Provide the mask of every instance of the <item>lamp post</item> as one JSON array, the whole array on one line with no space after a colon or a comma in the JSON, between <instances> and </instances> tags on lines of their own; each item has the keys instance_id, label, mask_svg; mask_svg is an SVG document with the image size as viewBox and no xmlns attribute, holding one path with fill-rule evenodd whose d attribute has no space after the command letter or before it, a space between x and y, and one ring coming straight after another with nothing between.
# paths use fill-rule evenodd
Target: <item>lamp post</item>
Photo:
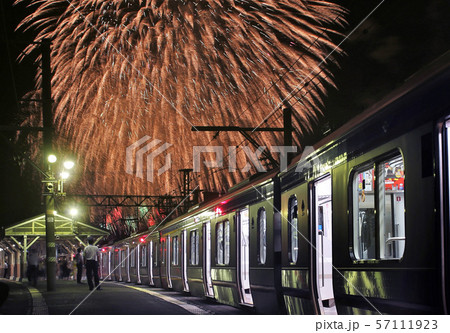
<instances>
[{"instance_id":1,"label":"lamp post","mask_svg":"<svg viewBox=\"0 0 450 333\"><path fill-rule=\"evenodd\" d=\"M60 173L60 177L59 179L55 177L53 167L57 160L57 156L50 154L47 159L49 166L47 176L43 181L45 185L44 198L45 198L46 236L46 257L47 279L47 291L54 291L56 283L56 255L55 232L55 199L57 195L64 196L63 187L64 181L69 177L69 173L65 169ZM63 166L73 168L74 163L66 164L66 161Z\"/></svg>"}]
</instances>

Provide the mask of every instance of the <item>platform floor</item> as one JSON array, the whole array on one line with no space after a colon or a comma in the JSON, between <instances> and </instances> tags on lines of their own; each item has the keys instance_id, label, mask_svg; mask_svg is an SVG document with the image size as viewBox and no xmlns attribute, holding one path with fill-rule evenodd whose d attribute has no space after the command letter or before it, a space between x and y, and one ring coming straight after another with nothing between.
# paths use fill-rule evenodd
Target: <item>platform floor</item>
<instances>
[{"instance_id":1,"label":"platform floor","mask_svg":"<svg viewBox=\"0 0 450 333\"><path fill-rule=\"evenodd\" d=\"M40 280L36 288L25 282L16 282L0 278L0 314L5 315L103 315L249 315L253 313L245 309L240 309L225 305L219 304L214 301L178 292L127 283L104 282L101 290L90 291L86 283L79 285L75 281L57 280L56 291L46 292L46 281Z\"/></svg>"}]
</instances>

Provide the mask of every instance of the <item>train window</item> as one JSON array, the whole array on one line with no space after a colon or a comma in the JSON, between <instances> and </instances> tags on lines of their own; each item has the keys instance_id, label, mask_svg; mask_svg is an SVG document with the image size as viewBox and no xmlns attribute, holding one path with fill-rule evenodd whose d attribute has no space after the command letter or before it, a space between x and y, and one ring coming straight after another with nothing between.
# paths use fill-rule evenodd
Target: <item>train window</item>
<instances>
[{"instance_id":1,"label":"train window","mask_svg":"<svg viewBox=\"0 0 450 333\"><path fill-rule=\"evenodd\" d=\"M147 246L145 245L141 245L141 267L147 267Z\"/></svg>"},{"instance_id":2,"label":"train window","mask_svg":"<svg viewBox=\"0 0 450 333\"><path fill-rule=\"evenodd\" d=\"M230 258L230 223L227 221L225 221L224 224L224 262L226 265L229 264Z\"/></svg>"},{"instance_id":3,"label":"train window","mask_svg":"<svg viewBox=\"0 0 450 333\"><path fill-rule=\"evenodd\" d=\"M199 236L197 230L194 230L190 232L190 261L191 265L198 265L199 263Z\"/></svg>"},{"instance_id":4,"label":"train window","mask_svg":"<svg viewBox=\"0 0 450 333\"><path fill-rule=\"evenodd\" d=\"M405 232L404 173L404 164L402 156L400 154L381 161L370 168L363 169L355 174L353 182L353 228L354 254L356 258L361 260L370 259L399 259L403 256L405 245Z\"/></svg>"},{"instance_id":5,"label":"train window","mask_svg":"<svg viewBox=\"0 0 450 333\"><path fill-rule=\"evenodd\" d=\"M217 247L216 251L217 263L220 264L224 264L223 257L223 247L224 249L223 240L223 223L219 223L217 226L216 231L216 239Z\"/></svg>"},{"instance_id":6,"label":"train window","mask_svg":"<svg viewBox=\"0 0 450 333\"><path fill-rule=\"evenodd\" d=\"M266 211L263 207L258 210L258 221L257 225L258 233L258 263L261 264L265 264L266 262L266 242L267 236L266 231Z\"/></svg>"},{"instance_id":7,"label":"train window","mask_svg":"<svg viewBox=\"0 0 450 333\"><path fill-rule=\"evenodd\" d=\"M226 265L229 264L230 256L230 226L229 221L225 221L217 224L216 231L216 235L217 247L216 251L217 261L218 264Z\"/></svg>"},{"instance_id":8,"label":"train window","mask_svg":"<svg viewBox=\"0 0 450 333\"><path fill-rule=\"evenodd\" d=\"M174 265L178 265L179 261L179 247L178 236L174 236L172 240L172 264Z\"/></svg>"},{"instance_id":9,"label":"train window","mask_svg":"<svg viewBox=\"0 0 450 333\"><path fill-rule=\"evenodd\" d=\"M165 244L165 240L162 240L161 243L161 248L160 246L161 253L160 257L161 259L161 263L164 264L165 262L166 248Z\"/></svg>"},{"instance_id":10,"label":"train window","mask_svg":"<svg viewBox=\"0 0 450 333\"><path fill-rule=\"evenodd\" d=\"M295 196L291 196L288 202L288 254L290 263L296 263L298 258L298 218L297 214L298 210L298 205L297 200Z\"/></svg>"},{"instance_id":11,"label":"train window","mask_svg":"<svg viewBox=\"0 0 450 333\"><path fill-rule=\"evenodd\" d=\"M121 250L120 253L121 251L121 267L125 267L126 257L125 250Z\"/></svg>"},{"instance_id":12,"label":"train window","mask_svg":"<svg viewBox=\"0 0 450 333\"><path fill-rule=\"evenodd\" d=\"M376 242L375 231L376 227L375 222L375 204L374 185L373 183L374 179L375 167L362 170L355 175L354 182L354 235L354 244L356 245L354 249L356 259L376 259Z\"/></svg>"},{"instance_id":13,"label":"train window","mask_svg":"<svg viewBox=\"0 0 450 333\"><path fill-rule=\"evenodd\" d=\"M131 250L130 257L130 267L135 267L136 259L136 249L138 248L135 248Z\"/></svg>"}]
</instances>

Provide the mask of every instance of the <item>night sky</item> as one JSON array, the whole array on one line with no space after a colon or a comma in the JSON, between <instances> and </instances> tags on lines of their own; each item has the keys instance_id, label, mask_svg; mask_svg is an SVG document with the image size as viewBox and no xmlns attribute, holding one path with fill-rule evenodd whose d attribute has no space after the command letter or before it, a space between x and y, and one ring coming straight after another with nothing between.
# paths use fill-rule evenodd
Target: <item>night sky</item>
<instances>
[{"instance_id":1,"label":"night sky","mask_svg":"<svg viewBox=\"0 0 450 333\"><path fill-rule=\"evenodd\" d=\"M337 89L329 89L323 110L324 115L319 117L319 121L312 134L304 138L305 145L316 141L327 128L336 129L349 119L367 108L397 87L416 71L450 49L450 24L448 18L450 11L450 3L446 0L416 1L386 0L358 30L341 46L346 54L338 57L340 67L333 68ZM25 46L33 37L33 32L23 33L13 31L30 9L25 9L23 5L12 7L13 0L1 0L0 15L0 71L1 75L0 104L0 125L18 125L25 115L20 111L18 100L34 86L35 67L29 59L19 64L15 60ZM11 148L4 140L15 137L12 132L2 132L0 143L0 177L1 191L0 210L1 216L0 225L6 226L42 212L39 175L28 166L22 167ZM338 1L350 11L347 16L348 26L340 32L345 36L381 2L369 0ZM343 37L338 37L334 42L339 43Z\"/></svg>"}]
</instances>

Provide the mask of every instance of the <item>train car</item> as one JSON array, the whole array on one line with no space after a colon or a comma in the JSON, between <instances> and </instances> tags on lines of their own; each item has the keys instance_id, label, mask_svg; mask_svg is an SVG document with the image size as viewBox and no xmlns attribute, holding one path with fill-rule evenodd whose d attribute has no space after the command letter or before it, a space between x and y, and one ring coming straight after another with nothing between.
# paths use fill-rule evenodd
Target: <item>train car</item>
<instances>
[{"instance_id":1,"label":"train car","mask_svg":"<svg viewBox=\"0 0 450 333\"><path fill-rule=\"evenodd\" d=\"M160 241L161 283L163 287L169 288L180 291L189 292L193 295L201 297L214 297L211 280L211 242L210 229L205 226L211 224L209 219L205 220L203 216L208 215L207 208L192 211L178 218L161 228L160 235Z\"/></svg>"},{"instance_id":2,"label":"train car","mask_svg":"<svg viewBox=\"0 0 450 333\"><path fill-rule=\"evenodd\" d=\"M450 84L450 53L407 80L402 87L315 145L309 154L298 155L286 170L256 176L237 185L218 200L204 203L161 227L143 242L139 242L140 234L117 243L112 258L121 262L121 268L115 278L123 281L146 284L190 293L197 296L212 297L219 302L237 307L246 306L258 313L277 314L371 314L376 313L399 314L432 314L448 313L449 286L450 188L450 96L447 91ZM130 267L133 260L138 269Z\"/></svg>"},{"instance_id":3,"label":"train car","mask_svg":"<svg viewBox=\"0 0 450 333\"><path fill-rule=\"evenodd\" d=\"M114 246L111 246L112 256L111 254L111 259L112 275L111 273L112 280L117 281L122 281L121 260L121 255L120 248L116 245L112 245Z\"/></svg>"},{"instance_id":4,"label":"train car","mask_svg":"<svg viewBox=\"0 0 450 333\"><path fill-rule=\"evenodd\" d=\"M105 246L100 249L99 272L99 278L105 280L112 280L112 259L111 257L112 253L112 249L109 247Z\"/></svg>"},{"instance_id":5,"label":"train car","mask_svg":"<svg viewBox=\"0 0 450 333\"><path fill-rule=\"evenodd\" d=\"M215 297L218 301L235 306L242 305L253 308L256 313L284 313L284 304L277 287L280 282L281 267L279 262L280 244L280 231L279 222L274 220L274 210L278 203L274 201L277 186L276 173L269 173L254 179L249 179L247 183L240 184L239 188L224 196L219 204L214 208L216 215L211 221L213 258L211 273ZM229 286L231 281L233 287Z\"/></svg>"},{"instance_id":6,"label":"train car","mask_svg":"<svg viewBox=\"0 0 450 333\"><path fill-rule=\"evenodd\" d=\"M160 287L162 286L154 281L159 281L159 269L155 269L158 267L158 259L155 255L154 251L156 247L155 245L159 244L159 233L153 230L146 233L136 235L135 239L139 242L137 255L139 261L138 280L140 284Z\"/></svg>"},{"instance_id":7,"label":"train car","mask_svg":"<svg viewBox=\"0 0 450 333\"><path fill-rule=\"evenodd\" d=\"M211 231L210 227L211 221L211 208L207 205L199 209L193 209L187 214L175 220L161 229L161 275L163 282L162 284L176 290L187 292L195 296L214 298L214 293L211 276Z\"/></svg>"},{"instance_id":8,"label":"train car","mask_svg":"<svg viewBox=\"0 0 450 333\"><path fill-rule=\"evenodd\" d=\"M127 239L127 246L128 256L127 265L128 263L129 281L126 282L128 282L138 284L140 284L138 273L138 261L139 247L138 240L134 237L132 237Z\"/></svg>"},{"instance_id":9,"label":"train car","mask_svg":"<svg viewBox=\"0 0 450 333\"><path fill-rule=\"evenodd\" d=\"M219 302L237 307L242 306L253 308L260 313L276 313L283 312L284 306L280 306L282 301L275 287L275 281L279 281L280 265L275 270L274 235L280 235L280 231L274 233L273 209L274 191L273 178L276 173L261 176L242 184L219 199L195 209L165 226L161 230L161 244L162 248L161 271L163 287L183 291L188 291L195 295L213 297Z\"/></svg>"},{"instance_id":10,"label":"train car","mask_svg":"<svg viewBox=\"0 0 450 333\"><path fill-rule=\"evenodd\" d=\"M161 232L161 242L165 244L163 249L165 258L162 262L161 269L161 275L163 282L164 280L163 286L177 291L189 291L187 280L187 255L186 234L186 230L182 229L177 229L163 228ZM179 222L183 223L184 221Z\"/></svg>"},{"instance_id":11,"label":"train car","mask_svg":"<svg viewBox=\"0 0 450 333\"><path fill-rule=\"evenodd\" d=\"M116 243L114 247L117 254L115 257L117 260L116 271L116 275L117 281L122 282L131 282L129 262L130 256L130 251L128 243L124 240Z\"/></svg>"},{"instance_id":12,"label":"train car","mask_svg":"<svg viewBox=\"0 0 450 333\"><path fill-rule=\"evenodd\" d=\"M287 172L280 174L282 209L281 213L283 245L282 289L288 313L347 314L411 314L446 313L446 297L448 254L448 184L448 162L447 119L450 115L450 101L448 90L450 84L449 53L408 80L405 85L319 143L308 157L297 158Z\"/></svg>"}]
</instances>

